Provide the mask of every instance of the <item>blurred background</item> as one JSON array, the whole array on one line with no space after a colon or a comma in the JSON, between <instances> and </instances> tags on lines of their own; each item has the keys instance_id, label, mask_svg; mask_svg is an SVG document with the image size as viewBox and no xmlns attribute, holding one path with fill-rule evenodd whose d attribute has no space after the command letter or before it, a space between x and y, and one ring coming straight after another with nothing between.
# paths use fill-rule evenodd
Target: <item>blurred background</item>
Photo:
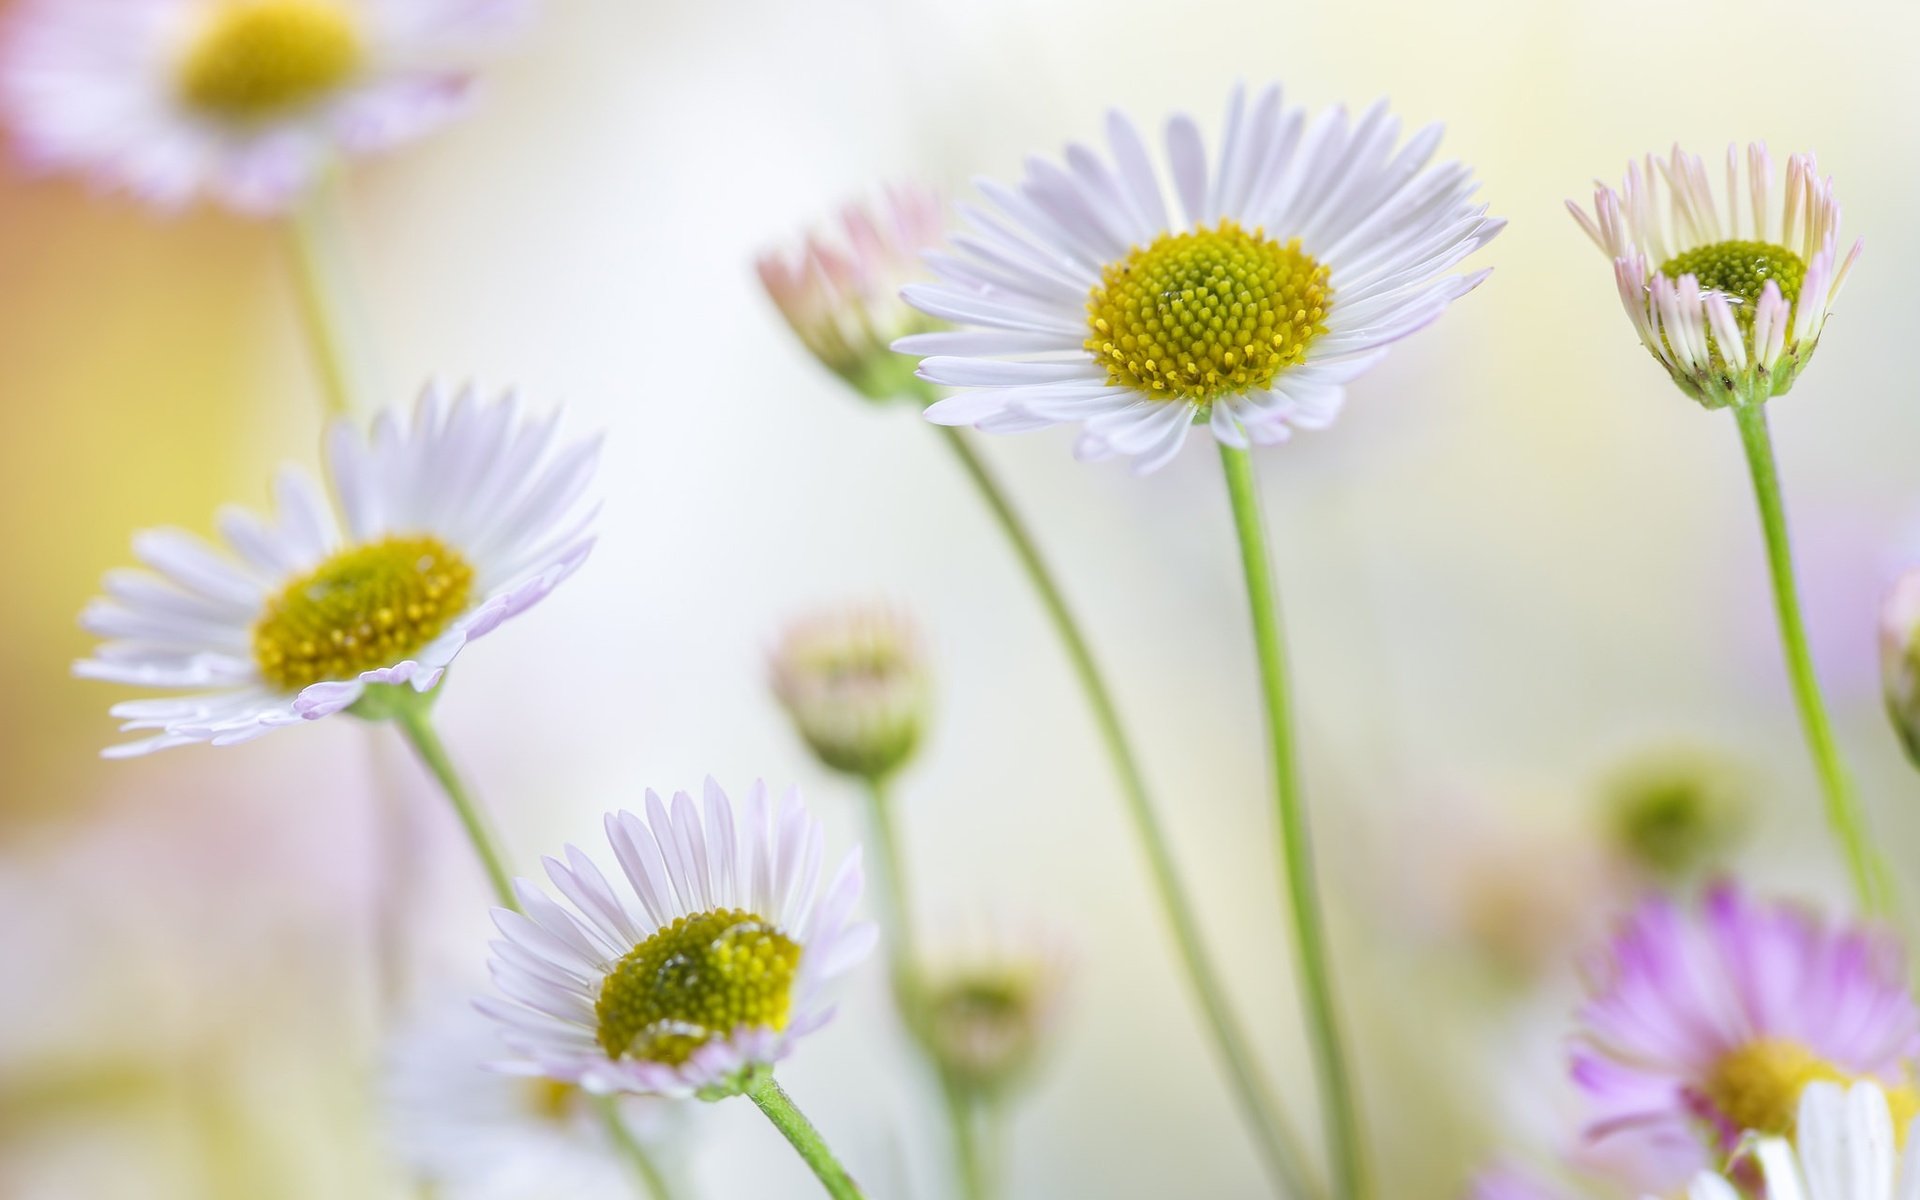
<instances>
[{"instance_id":1,"label":"blurred background","mask_svg":"<svg viewBox=\"0 0 1920 1200\"><path fill-rule=\"evenodd\" d=\"M850 791L811 762L767 692L765 654L790 618L838 601L891 600L925 625L940 693L932 742L902 785L906 848L932 936L984 914L1052 929L1071 945L1076 976L1055 1055L1011 1133L1014 1196L1262 1196L1264 1184L1195 1023L1085 710L1024 582L946 453L910 411L867 407L809 359L757 288L750 260L886 180L919 178L955 188L1097 132L1110 104L1149 123L1186 108L1216 137L1228 85L1277 78L1310 107L1388 96L1410 127L1438 119L1510 228L1480 259L1493 279L1355 386L1338 425L1260 456L1297 671L1306 774L1384 1196L1447 1197L1491 1153L1547 1158L1571 1119L1560 1063L1577 959L1647 872L1623 864L1616 797L1638 763L1690 753L1679 788L1731 785L1750 816L1734 862L1769 890L1843 898L1773 640L1759 540L1733 422L1683 400L1633 340L1605 264L1560 207L1675 139L1713 159L1730 139L1817 150L1868 247L1810 371L1773 416L1821 667L1880 834L1914 889L1915 784L1879 714L1872 617L1882 587L1920 556L1920 426L1908 282L1920 277L1920 94L1920 9L1895 3L1621 0L1608 4L838 0L552 4L534 34L493 72L475 118L350 176L348 224L383 396L405 404L427 377L515 388L608 435L601 546L575 582L465 660L439 710L445 732L525 865L655 788L799 781L843 847L859 833ZM0 553L0 1197L398 1197L373 1095L392 1014L482 979L487 897L452 824L391 731L337 719L237 747L103 763L117 690L68 677L90 644L73 619L139 527L210 528L220 503L264 504L273 465L314 460L321 409L276 228L204 209L175 219L12 172L0 179ZM1062 430L986 445L1052 555L1108 664L1234 990L1303 1122L1312 1098L1278 905L1254 674L1223 488L1203 439L1155 477L1074 463ZM781 1075L877 1196L939 1196L942 1143L875 970ZM704 1196L808 1196L813 1184L746 1103L693 1112L681 1151Z\"/></svg>"}]
</instances>

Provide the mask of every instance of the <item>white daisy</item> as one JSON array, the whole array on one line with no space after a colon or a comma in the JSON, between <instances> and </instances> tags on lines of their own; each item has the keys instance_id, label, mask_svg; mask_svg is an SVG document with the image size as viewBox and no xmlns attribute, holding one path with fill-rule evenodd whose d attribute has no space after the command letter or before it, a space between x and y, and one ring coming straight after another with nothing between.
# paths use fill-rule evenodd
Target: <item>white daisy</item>
<instances>
[{"instance_id":1,"label":"white daisy","mask_svg":"<svg viewBox=\"0 0 1920 1200\"><path fill-rule=\"evenodd\" d=\"M26 0L10 18L0 59L0 96L25 160L38 168L78 170L169 209L206 194L243 211L272 211L286 207L321 169L340 155L380 151L425 133L453 117L470 97L474 51L513 29L529 12L532 0Z\"/></svg>"},{"instance_id":2,"label":"white daisy","mask_svg":"<svg viewBox=\"0 0 1920 1200\"><path fill-rule=\"evenodd\" d=\"M499 1052L495 1026L464 1002L435 1008L394 1036L389 1047L384 1095L389 1138L398 1159L441 1200L561 1200L572 1197L622 1195L628 1191L630 1169L613 1143L601 1111L580 1088L554 1081L503 1074L486 1066ZM648 1097L622 1097L617 1112L631 1135L651 1149L684 1136L674 1102Z\"/></svg>"},{"instance_id":3,"label":"white daisy","mask_svg":"<svg viewBox=\"0 0 1920 1200\"><path fill-rule=\"evenodd\" d=\"M134 553L152 570L118 570L105 576L106 596L85 609L81 624L107 641L74 669L81 677L192 694L122 703L110 710L128 729L160 732L107 750L115 758L196 742L225 745L349 708L377 683L430 691L465 645L537 603L581 564L593 546L581 500L598 459L599 439L571 443L550 454L559 415L528 421L511 395L485 403L466 390L449 406L429 387L415 408L410 427L383 413L367 438L343 420L330 429L327 477L345 523L336 520L323 493L305 474L288 468L277 479L278 516L272 522L234 507L220 513L219 525L232 554L179 530L152 530L135 536Z\"/></svg>"},{"instance_id":4,"label":"white daisy","mask_svg":"<svg viewBox=\"0 0 1920 1200\"><path fill-rule=\"evenodd\" d=\"M1141 474L1163 465L1182 447L1190 425L1205 419L1220 442L1236 447L1283 441L1293 428L1323 428L1337 415L1345 385L1376 362L1388 345L1423 327L1485 276L1448 273L1503 226L1469 199L1477 187L1463 164L1424 167L1439 142L1440 127L1428 126L1396 151L1400 124L1378 103L1355 121L1339 108L1310 121L1272 86L1250 103L1237 87L1229 103L1223 147L1211 171L1196 122L1182 114L1169 121L1165 143L1180 215L1171 215L1144 142L1133 124L1117 111L1107 118L1110 160L1081 144L1067 147L1064 166L1034 157L1018 187L979 183L991 207L959 206L970 227L952 238L956 253L927 256L940 283L908 286L902 295L929 314L975 329L907 336L895 348L926 357L919 374L929 382L971 389L930 407L928 419L1005 433L1076 421L1084 426L1075 453L1084 460L1129 455Z\"/></svg>"},{"instance_id":5,"label":"white daisy","mask_svg":"<svg viewBox=\"0 0 1920 1200\"><path fill-rule=\"evenodd\" d=\"M1683 391L1710 408L1758 403L1788 390L1810 357L1862 243L1857 240L1842 260L1837 253L1841 211L1830 178L1820 178L1813 155L1790 156L1783 191L1776 190L1772 159L1761 142L1747 148L1744 185L1737 148L1727 147L1724 197L1716 199L1703 159L1674 148L1668 159L1631 163L1619 192L1597 183L1592 215L1568 200L1569 211L1612 263L1621 301L1641 340Z\"/></svg>"},{"instance_id":6,"label":"white daisy","mask_svg":"<svg viewBox=\"0 0 1920 1200\"><path fill-rule=\"evenodd\" d=\"M1767 1200L1920 1200L1920 1140L1910 1124L1901 1153L1886 1094L1873 1083L1857 1083L1845 1091L1838 1083L1809 1083L1801 1094L1794 1142L1776 1136L1758 1140L1753 1150L1765 1179ZM1689 1188L1689 1200L1739 1200L1748 1193L1726 1176L1703 1172Z\"/></svg>"},{"instance_id":7,"label":"white daisy","mask_svg":"<svg viewBox=\"0 0 1920 1200\"><path fill-rule=\"evenodd\" d=\"M794 789L775 809L762 782L750 788L739 817L724 792L709 778L700 805L682 791L668 804L649 790L644 819L630 812L608 813L605 830L637 907L578 848L567 847L567 863L546 859L547 876L573 906L564 908L527 880L515 881L523 913L496 908L495 922L505 937L492 943L491 971L506 1000L478 1000L481 1010L501 1023L506 1042L523 1060L513 1068L604 1093L628 1092L714 1099L744 1091L806 1035L831 1019L825 986L872 951L874 927L849 920L863 883L857 850L848 854L823 893L819 889L823 834Z\"/></svg>"}]
</instances>

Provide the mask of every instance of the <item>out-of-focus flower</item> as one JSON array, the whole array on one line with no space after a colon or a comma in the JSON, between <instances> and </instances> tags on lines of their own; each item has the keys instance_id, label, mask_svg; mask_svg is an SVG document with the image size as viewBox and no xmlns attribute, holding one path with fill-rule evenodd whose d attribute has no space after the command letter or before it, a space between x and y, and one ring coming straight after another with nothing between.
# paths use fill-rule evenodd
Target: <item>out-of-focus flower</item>
<instances>
[{"instance_id":1,"label":"out-of-focus flower","mask_svg":"<svg viewBox=\"0 0 1920 1200\"><path fill-rule=\"evenodd\" d=\"M1457 164L1422 169L1439 142L1439 126L1426 127L1396 151L1400 123L1379 103L1355 121L1336 108L1309 124L1302 109L1285 107L1277 84L1251 101L1236 87L1229 104L1223 146L1211 172L1197 124L1184 114L1170 120L1165 143L1181 215L1170 215L1155 168L1133 122L1115 112L1106 121L1111 160L1081 145L1069 146L1064 166L1033 158L1020 185L981 184L996 213L963 206L970 230L951 239L959 254L929 258L941 282L907 287L908 301L934 316L976 329L909 336L897 348L924 356L922 379L968 389L928 409L935 422L1006 433L1080 422L1079 458L1129 457L1143 474L1171 460L1199 421L1230 447L1280 442L1295 428L1321 428L1334 419L1348 383L1378 361L1387 346L1426 325L1485 276L1447 273L1503 226L1470 201L1475 186L1468 168Z\"/></svg>"},{"instance_id":2,"label":"out-of-focus flower","mask_svg":"<svg viewBox=\"0 0 1920 1200\"><path fill-rule=\"evenodd\" d=\"M464 646L541 600L584 561L593 543L580 504L598 456L598 439L576 442L548 456L558 415L528 422L512 396L485 403L466 391L450 407L429 387L407 428L391 412L376 420L370 440L342 421L330 430L328 479L346 526L342 531L325 496L305 474L288 469L277 479L278 519L270 522L237 508L224 511L219 521L231 555L179 530L154 530L135 536L134 553L151 569L109 572L106 591L81 617L86 629L108 640L75 669L83 677L192 694L114 705L125 730L158 730L157 735L109 748L109 756L135 755L189 743L228 744L349 709L379 685L407 685L420 694L432 689Z\"/></svg>"},{"instance_id":3,"label":"out-of-focus flower","mask_svg":"<svg viewBox=\"0 0 1920 1200\"><path fill-rule=\"evenodd\" d=\"M875 928L849 919L863 885L858 851L849 853L823 893L818 890L823 834L795 790L775 809L762 782L751 787L739 818L720 786L708 779L701 806L683 791L668 805L649 790L645 819L625 811L606 816L606 835L640 909L637 913L584 853L569 845L566 863L546 859L548 878L574 905L569 911L525 879L516 882L523 913L497 909L494 918L505 939L493 942L493 979L509 1001L482 998L480 1009L500 1023L508 1045L525 1060L518 1069L600 1093L638 1093L718 1099L748 1090L799 1041L832 1017L825 987L872 951Z\"/></svg>"},{"instance_id":4,"label":"out-of-focus flower","mask_svg":"<svg viewBox=\"0 0 1920 1200\"><path fill-rule=\"evenodd\" d=\"M1603 782L1603 814L1612 844L1629 863L1657 880L1676 881L1699 876L1721 867L1748 827L1750 780L1735 762L1702 750L1670 749L1646 754L1622 765Z\"/></svg>"},{"instance_id":5,"label":"out-of-focus flower","mask_svg":"<svg viewBox=\"0 0 1920 1200\"><path fill-rule=\"evenodd\" d=\"M402 1164L443 1200L544 1200L622 1194L630 1187L628 1171L593 1099L575 1085L493 1071L486 1065L499 1055L496 1027L463 1001L435 1007L390 1039L385 1095L389 1140ZM633 1136L656 1153L668 1142L684 1136L674 1102L648 1097L621 1097L617 1114Z\"/></svg>"},{"instance_id":6,"label":"out-of-focus flower","mask_svg":"<svg viewBox=\"0 0 1920 1200\"><path fill-rule=\"evenodd\" d=\"M755 263L762 285L792 329L814 356L870 400L883 401L909 396L925 401L926 391L913 376L914 361L889 349L893 340L937 325L902 301L901 287L928 275L922 256L940 245L946 216L942 197L935 190L915 184L889 187L875 206L852 202L842 210L839 238L813 232L794 252L769 251Z\"/></svg>"},{"instance_id":7,"label":"out-of-focus flower","mask_svg":"<svg viewBox=\"0 0 1920 1200\"><path fill-rule=\"evenodd\" d=\"M787 631L772 659L772 687L801 736L822 763L835 770L873 781L883 780L907 764L920 744L930 702L930 682L915 629L902 615L878 607L830 612L798 622Z\"/></svg>"},{"instance_id":8,"label":"out-of-focus flower","mask_svg":"<svg viewBox=\"0 0 1920 1200\"><path fill-rule=\"evenodd\" d=\"M1534 1176L1506 1166L1500 1166L1483 1171L1472 1180L1465 1194L1465 1200L1567 1200L1567 1194L1541 1182Z\"/></svg>"},{"instance_id":9,"label":"out-of-focus flower","mask_svg":"<svg viewBox=\"0 0 1920 1200\"><path fill-rule=\"evenodd\" d=\"M476 54L524 22L532 0L26 0L11 17L0 57L0 96L22 155L32 167L83 171L107 187L125 189L156 205L175 209L204 194L245 212L271 212L285 207L340 156L381 151L424 134L454 117L470 98Z\"/></svg>"},{"instance_id":10,"label":"out-of-focus flower","mask_svg":"<svg viewBox=\"0 0 1920 1200\"><path fill-rule=\"evenodd\" d=\"M1685 1151L1664 1155L1666 1177L1633 1181L1656 1191L1678 1189L1695 1172L1733 1149L1744 1134L1788 1135L1802 1089L1815 1081L1883 1080L1904 1123L1920 1105L1905 1081L1905 1068L1920 1047L1920 1017L1907 987L1903 955L1894 940L1868 928L1832 927L1792 904L1758 905L1725 884L1709 891L1699 913L1684 912L1663 898L1647 901L1631 916L1595 968L1592 999L1581 1011L1582 1033L1573 1061L1574 1078L1593 1106L1588 1140L1659 1140Z\"/></svg>"},{"instance_id":11,"label":"out-of-focus flower","mask_svg":"<svg viewBox=\"0 0 1920 1200\"><path fill-rule=\"evenodd\" d=\"M1911 1200L1920 1195L1920 1140L1912 1136L1911 1122L1895 1123L1886 1092L1874 1084L1861 1081L1847 1090L1831 1082L1810 1083L1800 1099L1794 1141L1774 1137L1759 1140L1751 1150L1765 1180L1767 1200ZM1729 1176L1704 1172L1691 1184L1687 1200L1739 1200L1748 1193Z\"/></svg>"},{"instance_id":12,"label":"out-of-focus flower","mask_svg":"<svg viewBox=\"0 0 1920 1200\"><path fill-rule=\"evenodd\" d=\"M1882 680L1887 711L1904 748L1916 765L1920 765L1920 569L1903 574L1892 589L1882 605L1879 634Z\"/></svg>"},{"instance_id":13,"label":"out-of-focus flower","mask_svg":"<svg viewBox=\"0 0 1920 1200\"><path fill-rule=\"evenodd\" d=\"M946 963L927 969L918 987L916 1032L946 1078L984 1100L1003 1096L1026 1081L1048 1048L1063 1008L1066 974L1060 953L1047 947L1015 947L1008 935L995 935L993 943L952 955Z\"/></svg>"},{"instance_id":14,"label":"out-of-focus flower","mask_svg":"<svg viewBox=\"0 0 1920 1200\"><path fill-rule=\"evenodd\" d=\"M1566 202L1576 220L1613 264L1620 299L1641 340L1684 392L1708 408L1757 404L1787 391L1811 357L1828 316L1862 245L1857 240L1843 260L1838 255L1839 206L1830 178L1820 177L1812 154L1789 156L1783 194L1775 193L1773 162L1763 143L1747 147L1745 187L1740 184L1740 153L1730 144L1726 160L1727 195L1717 200L1702 159L1674 147L1668 159L1630 163L1620 191L1596 184L1593 214Z\"/></svg>"}]
</instances>

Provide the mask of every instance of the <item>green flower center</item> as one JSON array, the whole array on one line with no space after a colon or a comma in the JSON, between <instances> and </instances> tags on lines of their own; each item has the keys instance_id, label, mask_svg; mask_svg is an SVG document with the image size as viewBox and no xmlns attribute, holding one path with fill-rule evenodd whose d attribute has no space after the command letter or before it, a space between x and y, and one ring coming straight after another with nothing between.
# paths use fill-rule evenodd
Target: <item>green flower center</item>
<instances>
[{"instance_id":1,"label":"green flower center","mask_svg":"<svg viewBox=\"0 0 1920 1200\"><path fill-rule=\"evenodd\" d=\"M1775 281L1789 307L1796 301L1807 267L1795 253L1775 245L1756 241L1725 241L1694 248L1669 260L1660 267L1661 273L1675 280L1685 275L1695 276L1703 290L1722 293L1734 299L1733 312L1743 332L1752 330L1755 306L1769 280Z\"/></svg>"},{"instance_id":2,"label":"green flower center","mask_svg":"<svg viewBox=\"0 0 1920 1200\"><path fill-rule=\"evenodd\" d=\"M275 116L316 99L344 83L361 66L363 51L359 32L345 6L331 0L225 0L190 45L178 66L178 91L189 105L209 115L243 121Z\"/></svg>"},{"instance_id":3,"label":"green flower center","mask_svg":"<svg viewBox=\"0 0 1920 1200\"><path fill-rule=\"evenodd\" d=\"M432 536L393 537L340 552L269 600L253 629L252 645L261 676L278 689L294 692L317 682L345 679L405 659L430 643L467 607L473 591L474 570L463 557Z\"/></svg>"},{"instance_id":4,"label":"green flower center","mask_svg":"<svg viewBox=\"0 0 1920 1200\"><path fill-rule=\"evenodd\" d=\"M802 948L758 916L739 910L716 910L675 920L625 955L604 980L596 1006L599 1045L612 1057L630 1057L678 1067L699 1049L743 1026L778 1030L786 1026Z\"/></svg>"},{"instance_id":5,"label":"green flower center","mask_svg":"<svg viewBox=\"0 0 1920 1200\"><path fill-rule=\"evenodd\" d=\"M1091 336L1082 344L1107 369L1109 385L1129 387L1152 397L1206 402L1227 394L1266 387L1286 367L1302 360L1311 341L1322 333L1332 294L1327 268L1302 251L1298 239L1284 244L1224 219L1214 228L1161 236L1105 267L1086 304Z\"/></svg>"}]
</instances>

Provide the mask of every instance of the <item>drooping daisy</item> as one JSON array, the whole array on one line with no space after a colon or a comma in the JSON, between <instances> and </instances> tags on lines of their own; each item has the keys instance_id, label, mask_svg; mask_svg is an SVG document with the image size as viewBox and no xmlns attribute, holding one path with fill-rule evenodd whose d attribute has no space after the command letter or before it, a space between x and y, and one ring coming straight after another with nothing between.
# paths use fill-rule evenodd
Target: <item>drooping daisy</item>
<instances>
[{"instance_id":1,"label":"drooping daisy","mask_svg":"<svg viewBox=\"0 0 1920 1200\"><path fill-rule=\"evenodd\" d=\"M1619 192L1597 183L1592 215L1568 200L1569 211L1612 263L1621 301L1641 340L1682 390L1708 408L1757 404L1788 390L1811 356L1862 242L1839 257L1840 208L1830 178L1820 177L1812 154L1790 156L1783 190L1776 190L1772 159L1761 142L1747 148L1744 185L1738 149L1727 147L1724 196L1716 198L1704 161L1675 147L1668 159L1631 163Z\"/></svg>"},{"instance_id":2,"label":"drooping daisy","mask_svg":"<svg viewBox=\"0 0 1920 1200\"><path fill-rule=\"evenodd\" d=\"M919 745L930 702L931 687L916 628L904 617L882 607L827 612L796 623L786 632L771 660L773 690L808 747L830 768L865 779L881 780L904 768Z\"/></svg>"},{"instance_id":3,"label":"drooping daisy","mask_svg":"<svg viewBox=\"0 0 1920 1200\"><path fill-rule=\"evenodd\" d=\"M1882 1080L1904 1122L1920 1105L1907 1082L1909 1065L1920 1048L1920 1014L1907 987L1902 953L1894 941L1866 927L1831 927L1797 906L1755 904L1729 884L1711 889L1697 914L1660 899L1647 901L1629 918L1594 971L1593 996L1581 1012L1582 1030L1573 1057L1573 1076L1593 1107L1586 1137L1597 1142L1626 1139L1684 1145L1689 1133L1699 1151L1693 1162L1665 1153L1672 1178L1647 1182L1662 1189L1684 1186L1689 1174L1732 1149L1744 1134L1790 1135L1801 1090L1812 1081Z\"/></svg>"},{"instance_id":4,"label":"drooping daisy","mask_svg":"<svg viewBox=\"0 0 1920 1200\"><path fill-rule=\"evenodd\" d=\"M826 987L873 949L875 929L850 917L863 885L858 851L850 852L821 891L822 830L793 790L776 808L762 782L751 787L739 813L716 783L708 779L701 803L682 791L669 804L649 790L645 818L627 811L608 814L604 826L627 888L616 889L588 855L570 845L564 862L546 859L547 877L572 905L563 907L526 879L515 883L524 914L500 908L494 918L504 938L492 943L491 971L504 997L478 1000L481 1010L499 1022L521 1070L600 1093L636 1093L716 1099L752 1090L760 1077L833 1014Z\"/></svg>"},{"instance_id":5,"label":"drooping daisy","mask_svg":"<svg viewBox=\"0 0 1920 1200\"><path fill-rule=\"evenodd\" d=\"M443 1200L543 1200L625 1194L630 1187L630 1167L623 1161L597 1104L578 1087L546 1079L503 1074L487 1067L500 1054L496 1027L464 1002L433 1007L390 1039L384 1093L389 1140L402 1165ZM650 1097L622 1097L616 1112L630 1135L654 1152L685 1136L673 1102Z\"/></svg>"},{"instance_id":6,"label":"drooping daisy","mask_svg":"<svg viewBox=\"0 0 1920 1200\"><path fill-rule=\"evenodd\" d=\"M1775 1137L1759 1140L1752 1152L1765 1179L1765 1200L1920 1200L1920 1139L1913 1136L1912 1123L1895 1120L1886 1092L1866 1081L1845 1089L1833 1082L1810 1083L1800 1098L1794 1141ZM1750 1193L1728 1176L1703 1173L1690 1186L1687 1200L1741 1200Z\"/></svg>"},{"instance_id":7,"label":"drooping daisy","mask_svg":"<svg viewBox=\"0 0 1920 1200\"><path fill-rule=\"evenodd\" d=\"M106 596L85 609L81 624L107 641L74 668L81 677L188 694L121 703L110 709L128 731L159 731L105 752L115 758L198 742L226 745L349 709L375 685L405 685L420 693L432 689L465 646L541 600L584 561L593 543L581 501L597 463L598 439L574 442L551 453L559 414L529 421L512 395L487 402L464 390L449 406L431 386L416 405L410 426L384 413L367 437L343 420L330 429L327 478L343 519L336 520L326 495L304 473L288 468L277 479L278 516L271 521L234 508L218 520L230 553L179 530L151 530L135 537L134 552L150 570L118 570L105 576Z\"/></svg>"},{"instance_id":8,"label":"drooping daisy","mask_svg":"<svg viewBox=\"0 0 1920 1200\"><path fill-rule=\"evenodd\" d=\"M0 97L24 160L37 168L83 171L108 188L123 189L162 207L177 208L204 194L243 211L264 212L285 208L324 167L343 155L380 151L428 132L456 115L472 93L474 53L523 21L533 0L26 0L9 19L0 56Z\"/></svg>"},{"instance_id":9,"label":"drooping daisy","mask_svg":"<svg viewBox=\"0 0 1920 1200\"><path fill-rule=\"evenodd\" d=\"M1064 165L1032 158L1019 185L979 184L991 207L960 206L969 228L951 238L956 252L927 256L940 282L907 287L904 294L918 309L972 329L905 337L895 348L927 357L919 371L930 382L971 389L930 407L929 420L1004 433L1081 422L1076 453L1085 460L1127 455L1143 473L1168 462L1199 420L1230 447L1279 442L1295 428L1321 428L1335 418L1346 384L1375 363L1387 346L1426 325L1485 276L1449 271L1502 227L1469 199L1476 187L1465 165L1424 166L1439 142L1440 128L1429 126L1396 150L1400 126L1381 102L1354 120L1338 108L1310 121L1273 86L1248 103L1241 88L1231 95L1222 149L1210 170L1197 123L1181 114L1167 125L1166 148L1179 210L1170 210L1143 140L1130 120L1116 112L1107 118L1110 159L1080 144L1067 147Z\"/></svg>"},{"instance_id":10,"label":"drooping daisy","mask_svg":"<svg viewBox=\"0 0 1920 1200\"><path fill-rule=\"evenodd\" d=\"M797 251L767 251L755 263L763 287L793 331L814 356L870 400L885 401L925 390L913 376L913 362L890 349L893 340L938 324L901 301L900 288L928 275L921 255L940 244L947 216L941 194L925 186L903 185L887 189L878 205L852 203L843 208L838 238L811 232Z\"/></svg>"}]
</instances>

